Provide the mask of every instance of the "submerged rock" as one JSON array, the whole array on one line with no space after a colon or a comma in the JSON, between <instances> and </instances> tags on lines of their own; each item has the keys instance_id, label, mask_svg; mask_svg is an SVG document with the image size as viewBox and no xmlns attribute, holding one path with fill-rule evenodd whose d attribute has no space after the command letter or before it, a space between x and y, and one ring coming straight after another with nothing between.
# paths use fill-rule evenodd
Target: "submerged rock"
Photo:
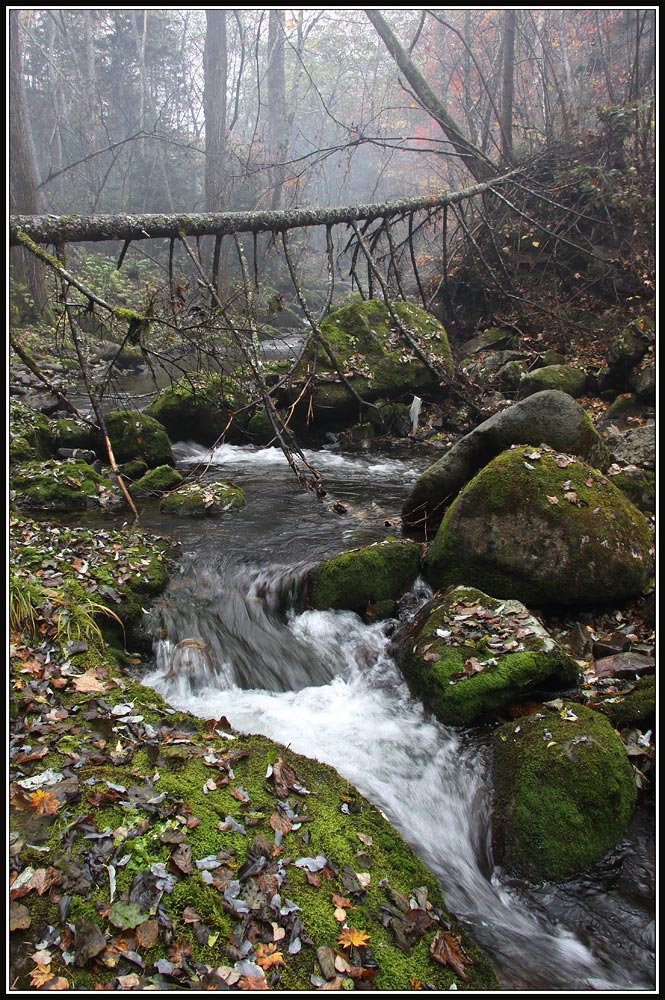
<instances>
[{"instance_id":1,"label":"submerged rock","mask_svg":"<svg viewBox=\"0 0 665 1000\"><path fill-rule=\"evenodd\" d=\"M543 707L541 711L502 726L495 732L493 769L495 800L493 839L496 858L510 872L533 879L560 880L582 872L614 847L626 831L636 803L637 791L635 778L624 745L606 718L584 706L572 703L562 703L560 708Z\"/></svg>"},{"instance_id":2,"label":"submerged rock","mask_svg":"<svg viewBox=\"0 0 665 1000\"><path fill-rule=\"evenodd\" d=\"M394 614L396 601L402 596L418 576L421 568L421 553L419 545L413 541L390 538L382 542L347 552L323 562L309 573L306 588L306 602L315 610L337 609L350 610L370 618L384 618Z\"/></svg>"},{"instance_id":3,"label":"submerged rock","mask_svg":"<svg viewBox=\"0 0 665 1000\"><path fill-rule=\"evenodd\" d=\"M462 583L475 586L495 596L516 598L531 607L610 604L640 595L653 573L653 538L645 517L606 476L582 462L547 448L518 447L501 453L472 480L449 509L428 552L425 565L426 577L436 589Z\"/></svg>"},{"instance_id":4,"label":"submerged rock","mask_svg":"<svg viewBox=\"0 0 665 1000\"><path fill-rule=\"evenodd\" d=\"M420 476L405 503L401 514L407 526L422 526L428 529L435 528L463 486L491 459L514 444L546 444L574 455L579 455L602 468L607 460L607 450L584 408L569 395L558 390L547 390L536 394L497 413L476 427Z\"/></svg>"},{"instance_id":5,"label":"submerged rock","mask_svg":"<svg viewBox=\"0 0 665 1000\"><path fill-rule=\"evenodd\" d=\"M414 635L407 636L402 655L402 669L409 685L442 722L451 725L470 725L495 716L505 706L538 690L559 691L576 685L579 671L574 660L559 647L536 618L519 601L495 599L473 588L459 586L430 603L427 618Z\"/></svg>"}]
</instances>

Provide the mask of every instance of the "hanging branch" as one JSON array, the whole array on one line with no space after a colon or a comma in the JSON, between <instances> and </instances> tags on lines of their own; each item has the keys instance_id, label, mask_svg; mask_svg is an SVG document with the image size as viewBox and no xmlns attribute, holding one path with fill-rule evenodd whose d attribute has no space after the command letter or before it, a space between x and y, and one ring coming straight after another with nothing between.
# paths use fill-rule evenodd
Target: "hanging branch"
<instances>
[{"instance_id":1,"label":"hanging branch","mask_svg":"<svg viewBox=\"0 0 665 1000\"><path fill-rule=\"evenodd\" d=\"M226 309L219 296L208 279L200 263L191 249L183 232L180 238L185 249L196 268L202 281L206 286L220 312L228 322L236 344L249 366L266 413L282 451L298 482L321 497L325 494L321 486L322 478L306 459L300 448L296 445L292 448L284 439L283 433L278 424L279 418L269 391L266 386L254 360L233 323L229 322ZM312 474L312 478L307 477L299 467L294 458L294 451Z\"/></svg>"},{"instance_id":2,"label":"hanging branch","mask_svg":"<svg viewBox=\"0 0 665 1000\"><path fill-rule=\"evenodd\" d=\"M316 338L315 343L321 345L338 374L346 389L358 403L361 409L369 407L376 408L373 404L366 402L357 392L351 384L325 339L318 323L309 308L301 288L295 269L288 246L286 233L282 233L282 239L285 256L291 279L297 294L300 304Z\"/></svg>"},{"instance_id":3,"label":"hanging branch","mask_svg":"<svg viewBox=\"0 0 665 1000\"><path fill-rule=\"evenodd\" d=\"M390 268L392 267L395 277L398 292L401 299L406 302L406 296L402 287L397 251L393 239L390 223L384 220L383 227L386 233L390 255L388 274L390 274Z\"/></svg>"},{"instance_id":4,"label":"hanging branch","mask_svg":"<svg viewBox=\"0 0 665 1000\"><path fill-rule=\"evenodd\" d=\"M411 263L423 308L427 308L427 302L425 292L421 280L418 267L413 240L414 235L413 230L414 214L409 212L408 221L408 241Z\"/></svg>"},{"instance_id":5,"label":"hanging branch","mask_svg":"<svg viewBox=\"0 0 665 1000\"><path fill-rule=\"evenodd\" d=\"M42 372L37 363L18 340L10 327L9 332L10 345L29 370L33 373L51 394L62 404L65 409L84 422L95 429L99 430L96 424L83 414L71 403L63 392Z\"/></svg>"},{"instance_id":6,"label":"hanging branch","mask_svg":"<svg viewBox=\"0 0 665 1000\"><path fill-rule=\"evenodd\" d=\"M443 367L434 362L421 347L417 340L399 317L390 300L389 291L381 273L372 258L366 243L355 223L351 223L359 243L378 282L381 287L385 303L393 321L397 327L402 337L414 353L434 376L451 391L477 412L479 412L479 407L470 397L468 393L455 385L452 378ZM467 391L471 385L467 383ZM457 380L462 380L459 374Z\"/></svg>"}]
</instances>

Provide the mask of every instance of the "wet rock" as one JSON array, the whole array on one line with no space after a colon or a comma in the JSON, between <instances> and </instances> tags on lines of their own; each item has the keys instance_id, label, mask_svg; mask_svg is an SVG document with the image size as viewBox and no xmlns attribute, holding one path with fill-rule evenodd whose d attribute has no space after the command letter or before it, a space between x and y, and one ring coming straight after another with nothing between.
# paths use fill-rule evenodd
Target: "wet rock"
<instances>
[{"instance_id":1,"label":"wet rock","mask_svg":"<svg viewBox=\"0 0 665 1000\"><path fill-rule=\"evenodd\" d=\"M106 427L117 463L123 463L139 459L144 460L150 469L162 465L174 465L169 438L160 422L145 413L122 411L114 411L105 416ZM96 451L100 454L106 454L103 439L99 436Z\"/></svg>"},{"instance_id":2,"label":"wet rock","mask_svg":"<svg viewBox=\"0 0 665 1000\"><path fill-rule=\"evenodd\" d=\"M197 518L217 516L244 507L245 500L243 491L233 483L225 482L202 483L193 482L174 490L164 497L160 504L160 511L179 517Z\"/></svg>"},{"instance_id":3,"label":"wet rock","mask_svg":"<svg viewBox=\"0 0 665 1000\"><path fill-rule=\"evenodd\" d=\"M637 794L635 778L623 744L609 721L597 712L579 704L559 703L560 707L549 707L500 727L495 733L493 769L495 800L493 823L493 844L497 860L511 873L533 879L560 880L582 872L608 852L625 833L634 810Z\"/></svg>"},{"instance_id":4,"label":"wet rock","mask_svg":"<svg viewBox=\"0 0 665 1000\"><path fill-rule=\"evenodd\" d=\"M474 354L492 348L499 349L497 348L507 349L519 345L519 338L515 330L498 328L489 328L480 334L465 342L464 346L464 350L467 355Z\"/></svg>"},{"instance_id":5,"label":"wet rock","mask_svg":"<svg viewBox=\"0 0 665 1000\"><path fill-rule=\"evenodd\" d=\"M602 468L608 459L606 448L583 407L568 395L556 389L538 393L497 413L478 426L458 442L417 480L403 507L402 514L405 525L435 528L461 489L484 465L501 452L515 444L547 444L572 454L578 454Z\"/></svg>"},{"instance_id":6,"label":"wet rock","mask_svg":"<svg viewBox=\"0 0 665 1000\"><path fill-rule=\"evenodd\" d=\"M387 617L395 613L396 601L403 595L419 574L421 566L421 547L413 541L390 538L382 542L345 553L323 562L309 573L306 586L306 600L311 607L318 610L335 609L350 610L370 618Z\"/></svg>"},{"instance_id":7,"label":"wet rock","mask_svg":"<svg viewBox=\"0 0 665 1000\"><path fill-rule=\"evenodd\" d=\"M575 686L578 678L578 668L572 658L559 647L542 625L519 601L496 599L473 588L456 587L431 603L432 609L424 621L403 640L402 669L409 685L442 722L451 725L471 725L484 719L496 717L506 705L533 695L534 691L560 691Z\"/></svg>"},{"instance_id":8,"label":"wet rock","mask_svg":"<svg viewBox=\"0 0 665 1000\"><path fill-rule=\"evenodd\" d=\"M145 413L159 421L173 441L192 440L207 446L213 445L225 431L229 433L248 422L251 414L245 413L245 422L231 419L234 410L245 407L248 401L237 385L229 379L216 375L189 375L180 379L164 390L146 409Z\"/></svg>"},{"instance_id":9,"label":"wet rock","mask_svg":"<svg viewBox=\"0 0 665 1000\"><path fill-rule=\"evenodd\" d=\"M16 467L12 472L12 498L19 510L71 511L99 507L112 507L122 503L122 499L114 484L100 474L86 462L74 459L65 459L61 461L29 462Z\"/></svg>"},{"instance_id":10,"label":"wet rock","mask_svg":"<svg viewBox=\"0 0 665 1000\"><path fill-rule=\"evenodd\" d=\"M462 583L475 586L492 595L520 599L530 608L565 606L611 605L641 594L653 572L653 539L647 520L606 477L583 462L542 447L537 449L520 447L506 451L489 463L469 484L450 507L428 551L425 564L426 576L435 589Z\"/></svg>"}]
</instances>

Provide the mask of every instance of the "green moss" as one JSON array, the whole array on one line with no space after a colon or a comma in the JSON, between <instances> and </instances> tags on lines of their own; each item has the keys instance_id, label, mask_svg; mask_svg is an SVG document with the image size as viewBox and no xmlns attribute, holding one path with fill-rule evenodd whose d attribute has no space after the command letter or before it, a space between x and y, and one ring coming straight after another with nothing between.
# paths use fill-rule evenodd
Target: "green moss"
<instances>
[{"instance_id":1,"label":"green moss","mask_svg":"<svg viewBox=\"0 0 665 1000\"><path fill-rule=\"evenodd\" d=\"M146 413L115 411L105 416L106 425L116 461L122 463L139 459L145 461L149 468L174 464L169 439L161 423ZM99 440L98 448L103 450L103 444Z\"/></svg>"},{"instance_id":2,"label":"green moss","mask_svg":"<svg viewBox=\"0 0 665 1000\"><path fill-rule=\"evenodd\" d=\"M175 469L167 465L162 465L152 470L141 477L138 481L131 484L129 492L136 496L162 494L180 485L183 481L182 475Z\"/></svg>"},{"instance_id":3,"label":"green moss","mask_svg":"<svg viewBox=\"0 0 665 1000\"><path fill-rule=\"evenodd\" d=\"M599 604L639 595L650 577L652 562L652 536L646 519L604 475L581 461L558 457L551 449L515 448L500 454L471 481L448 510L427 555L426 574L437 589L456 583L476 586L494 596L514 597L531 607L543 605Z\"/></svg>"},{"instance_id":4,"label":"green moss","mask_svg":"<svg viewBox=\"0 0 665 1000\"><path fill-rule=\"evenodd\" d=\"M560 390L575 398L582 394L586 385L586 375L584 371L565 365L550 365L531 371L524 375L520 382L519 391L519 398L522 399L539 391L551 389Z\"/></svg>"},{"instance_id":5,"label":"green moss","mask_svg":"<svg viewBox=\"0 0 665 1000\"><path fill-rule=\"evenodd\" d=\"M467 726L497 715L506 705L529 695L535 690L562 690L575 685L578 677L577 665L531 620L530 635L520 640L513 638L524 625L526 610L515 602L500 601L471 588L459 587L447 592L415 635L406 641L402 658L402 669L411 687L445 724ZM456 631L456 615L462 611L467 628L464 632ZM467 661L475 662L476 673L464 673ZM514 643L517 651L507 652L503 645L506 641ZM478 634L473 641L465 637L469 634Z\"/></svg>"},{"instance_id":6,"label":"green moss","mask_svg":"<svg viewBox=\"0 0 665 1000\"><path fill-rule=\"evenodd\" d=\"M184 485L163 498L159 509L175 516L196 518L217 516L230 511L241 509L245 503L244 493L239 487L229 482L221 482L203 483L195 482Z\"/></svg>"},{"instance_id":7,"label":"green moss","mask_svg":"<svg viewBox=\"0 0 665 1000\"><path fill-rule=\"evenodd\" d=\"M11 443L14 438L19 438L26 442L30 450L26 451L23 445L20 450L24 454L24 458L12 457L12 461L21 461L27 458L35 460L46 459L52 456L56 443L52 424L45 415L35 410L26 404L10 400L9 411L9 439Z\"/></svg>"},{"instance_id":8,"label":"green moss","mask_svg":"<svg viewBox=\"0 0 665 1000\"><path fill-rule=\"evenodd\" d=\"M55 423L55 429L56 447L61 448L89 450L95 448L96 440L94 429L90 425L79 419L71 417L58 419Z\"/></svg>"},{"instance_id":9,"label":"green moss","mask_svg":"<svg viewBox=\"0 0 665 1000\"><path fill-rule=\"evenodd\" d=\"M69 459L60 461L31 462L15 467L12 471L11 484L13 497L17 506L24 509L36 509L56 511L80 510L121 501L111 481L100 475L88 463L78 460Z\"/></svg>"},{"instance_id":10,"label":"green moss","mask_svg":"<svg viewBox=\"0 0 665 1000\"><path fill-rule=\"evenodd\" d=\"M636 785L624 746L605 717L578 704L564 704L562 711L544 710L501 727L495 733L493 769L496 801L495 845L502 861L509 871L533 878L562 879L583 871L609 851L625 833L636 802Z\"/></svg>"},{"instance_id":11,"label":"green moss","mask_svg":"<svg viewBox=\"0 0 665 1000\"><path fill-rule=\"evenodd\" d=\"M330 608L352 610L360 614L373 613L376 617L377 605L385 601L393 602L405 592L419 574L421 562L420 547L416 542L394 539L388 539L383 542L344 553L319 565L309 576L307 592L308 603L312 608L323 610Z\"/></svg>"},{"instance_id":12,"label":"green moss","mask_svg":"<svg viewBox=\"0 0 665 1000\"><path fill-rule=\"evenodd\" d=\"M249 413L242 419L233 417L234 412L246 406L249 401L240 385L218 375L209 374L183 377L161 393L145 412L159 421L174 441L192 439L206 446L212 445L225 433L229 433L238 422L243 426L249 421Z\"/></svg>"},{"instance_id":13,"label":"green moss","mask_svg":"<svg viewBox=\"0 0 665 1000\"><path fill-rule=\"evenodd\" d=\"M651 675L640 678L629 692L598 700L595 707L606 716L617 730L623 730L631 728L645 729L653 725L656 715L656 684L655 675Z\"/></svg>"}]
</instances>

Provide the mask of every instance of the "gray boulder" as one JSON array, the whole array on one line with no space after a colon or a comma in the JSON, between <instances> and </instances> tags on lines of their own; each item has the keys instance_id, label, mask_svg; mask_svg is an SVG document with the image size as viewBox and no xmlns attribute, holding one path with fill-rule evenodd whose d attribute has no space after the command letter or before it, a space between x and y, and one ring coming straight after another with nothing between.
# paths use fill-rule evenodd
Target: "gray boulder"
<instances>
[{"instance_id":1,"label":"gray boulder","mask_svg":"<svg viewBox=\"0 0 665 1000\"><path fill-rule=\"evenodd\" d=\"M536 393L487 419L453 446L445 455L424 472L415 484L403 507L402 516L405 526L421 526L431 531L439 524L446 509L469 480L487 463L498 454L515 444L547 444L554 448L585 458L593 465L605 467L608 457L606 448L584 408L570 396L558 390L548 390Z\"/></svg>"}]
</instances>

